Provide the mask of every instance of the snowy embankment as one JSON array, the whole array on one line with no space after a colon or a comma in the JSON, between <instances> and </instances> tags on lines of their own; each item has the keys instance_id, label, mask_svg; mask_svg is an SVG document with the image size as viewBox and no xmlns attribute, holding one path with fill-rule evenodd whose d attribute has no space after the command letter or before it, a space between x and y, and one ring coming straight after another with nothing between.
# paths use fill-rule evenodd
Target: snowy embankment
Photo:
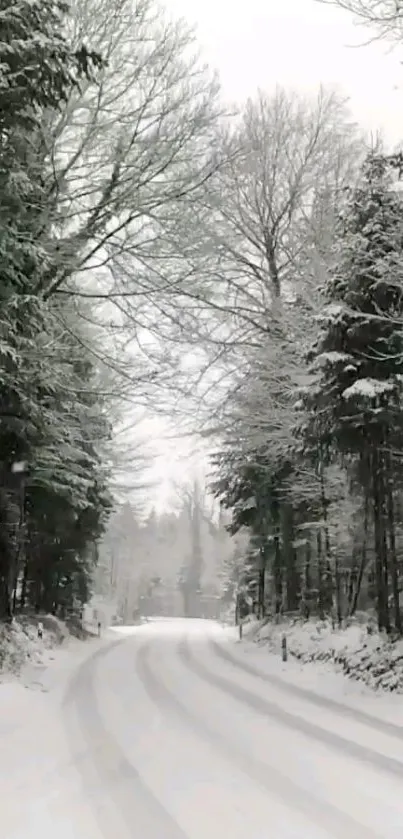
<instances>
[{"instance_id":1,"label":"snowy embankment","mask_svg":"<svg viewBox=\"0 0 403 839\"><path fill-rule=\"evenodd\" d=\"M55 653L59 654L74 645L82 645L78 639L92 638L94 633L88 630L83 630L77 625L69 625L52 616L20 616L12 621L12 625L0 624L0 682L7 681L11 678L26 674L26 670L43 670L55 660ZM38 624L42 624L43 629L42 638L38 636Z\"/></svg>"},{"instance_id":2,"label":"snowy embankment","mask_svg":"<svg viewBox=\"0 0 403 839\"><path fill-rule=\"evenodd\" d=\"M249 621L244 628L244 639L265 647L280 657L282 637L286 634L288 656L302 663L320 663L329 665L335 670L373 689L403 693L403 639L393 642L375 631L369 632L367 626L357 623L343 629L333 629L331 623L326 621L303 621L282 622L278 624Z\"/></svg>"},{"instance_id":3,"label":"snowy embankment","mask_svg":"<svg viewBox=\"0 0 403 839\"><path fill-rule=\"evenodd\" d=\"M0 625L0 678L12 674L17 675L27 663L40 664L49 656L50 651L59 646L70 636L65 624L55 618L46 616L38 618L24 616L13 620L11 625ZM38 638L38 626L40 620L43 626L43 638Z\"/></svg>"}]
</instances>

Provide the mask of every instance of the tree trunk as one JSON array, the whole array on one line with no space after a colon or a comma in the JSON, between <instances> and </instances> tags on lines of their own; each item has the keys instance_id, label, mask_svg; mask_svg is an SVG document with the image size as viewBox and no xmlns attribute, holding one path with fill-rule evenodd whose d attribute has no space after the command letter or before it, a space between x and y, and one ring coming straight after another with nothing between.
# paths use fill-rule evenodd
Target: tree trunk
<instances>
[{"instance_id":1,"label":"tree trunk","mask_svg":"<svg viewBox=\"0 0 403 839\"><path fill-rule=\"evenodd\" d=\"M393 491L389 484L387 493L388 509L388 527L389 535L390 557L390 567L392 587L394 614L395 629L401 636L402 632L402 625L400 609L399 577L398 572L398 564L396 548Z\"/></svg>"},{"instance_id":2,"label":"tree trunk","mask_svg":"<svg viewBox=\"0 0 403 839\"><path fill-rule=\"evenodd\" d=\"M257 617L260 619L263 619L265 612L265 568L264 566L258 570L258 613Z\"/></svg>"},{"instance_id":3,"label":"tree trunk","mask_svg":"<svg viewBox=\"0 0 403 839\"><path fill-rule=\"evenodd\" d=\"M355 586L352 598L349 604L349 616L352 617L356 611L363 578L364 573L367 563L367 548L365 542L362 547L361 553L361 557Z\"/></svg>"},{"instance_id":4,"label":"tree trunk","mask_svg":"<svg viewBox=\"0 0 403 839\"><path fill-rule=\"evenodd\" d=\"M34 584L34 604L35 612L37 613L41 611L42 589L41 579L39 573L37 573L36 578Z\"/></svg>"},{"instance_id":5,"label":"tree trunk","mask_svg":"<svg viewBox=\"0 0 403 839\"><path fill-rule=\"evenodd\" d=\"M25 607L27 595L28 573L28 569L29 565L27 556L25 556L24 561L23 573L21 589L19 607L22 611Z\"/></svg>"},{"instance_id":6,"label":"tree trunk","mask_svg":"<svg viewBox=\"0 0 403 839\"><path fill-rule=\"evenodd\" d=\"M323 550L322 545L322 534L319 528L317 531L316 543L317 551L317 568L318 608L319 618L324 621L325 613L324 578Z\"/></svg>"},{"instance_id":7,"label":"tree trunk","mask_svg":"<svg viewBox=\"0 0 403 839\"><path fill-rule=\"evenodd\" d=\"M385 629L388 633L390 630L390 626L388 602L388 593L386 585L387 577L387 550L386 537L384 523L384 504L383 489L381 477L381 471L382 465L380 460L378 447L374 446L372 454L372 487L375 540L375 566L377 598L377 608L378 626L379 630Z\"/></svg>"},{"instance_id":8,"label":"tree trunk","mask_svg":"<svg viewBox=\"0 0 403 839\"><path fill-rule=\"evenodd\" d=\"M17 575L14 583L12 597L12 609L14 615L16 611L17 599L17 593L19 576Z\"/></svg>"},{"instance_id":9,"label":"tree trunk","mask_svg":"<svg viewBox=\"0 0 403 839\"><path fill-rule=\"evenodd\" d=\"M274 538L274 580L275 602L275 615L281 614L283 601L283 589L282 560L280 540L278 531Z\"/></svg>"},{"instance_id":10,"label":"tree trunk","mask_svg":"<svg viewBox=\"0 0 403 839\"><path fill-rule=\"evenodd\" d=\"M363 535L363 540L361 552L361 556L354 593L352 599L349 604L349 615L353 616L356 611L365 569L367 565L367 548L368 538L369 516L369 494L366 490L364 501L364 512Z\"/></svg>"},{"instance_id":11,"label":"tree trunk","mask_svg":"<svg viewBox=\"0 0 403 839\"><path fill-rule=\"evenodd\" d=\"M294 539L294 531L293 512L291 504L286 502L282 505L281 514L282 540L286 575L286 585L287 611L293 612L298 611L300 595L300 577L297 570L296 553L293 543Z\"/></svg>"},{"instance_id":12,"label":"tree trunk","mask_svg":"<svg viewBox=\"0 0 403 839\"><path fill-rule=\"evenodd\" d=\"M309 619L311 611L312 601L312 574L311 570L312 554L312 548L311 543L309 537L306 544L305 563L305 584L304 586L305 590L304 594L305 606L305 615L306 619Z\"/></svg>"},{"instance_id":13,"label":"tree trunk","mask_svg":"<svg viewBox=\"0 0 403 839\"><path fill-rule=\"evenodd\" d=\"M3 576L0 579L0 621L5 621L11 623L13 614L12 609L12 598L8 579Z\"/></svg>"},{"instance_id":14,"label":"tree trunk","mask_svg":"<svg viewBox=\"0 0 403 839\"><path fill-rule=\"evenodd\" d=\"M320 472L321 499L322 515L324 523L323 531L325 547L325 553L324 574L322 574L322 586L323 608L324 613L333 609L334 596L336 593L336 600L340 601L341 590L339 588L339 593L335 592L335 588L336 578L334 584L333 577L332 558L330 537L328 523L328 509L329 503L326 496L325 487L324 470L323 459L321 459Z\"/></svg>"},{"instance_id":15,"label":"tree trunk","mask_svg":"<svg viewBox=\"0 0 403 839\"><path fill-rule=\"evenodd\" d=\"M390 620L389 593L389 561L388 538L388 513L387 509L388 491L385 481L385 467L383 455L381 455L380 460L381 467L380 472L380 495L381 499L382 527L383 537L382 541L383 547L383 567L384 585L386 610L385 614L386 618L386 623L385 628L388 633L391 629Z\"/></svg>"},{"instance_id":16,"label":"tree trunk","mask_svg":"<svg viewBox=\"0 0 403 839\"><path fill-rule=\"evenodd\" d=\"M339 561L337 555L335 557L335 599L336 611L338 626L341 627L343 618L342 607L341 577L340 574Z\"/></svg>"}]
</instances>

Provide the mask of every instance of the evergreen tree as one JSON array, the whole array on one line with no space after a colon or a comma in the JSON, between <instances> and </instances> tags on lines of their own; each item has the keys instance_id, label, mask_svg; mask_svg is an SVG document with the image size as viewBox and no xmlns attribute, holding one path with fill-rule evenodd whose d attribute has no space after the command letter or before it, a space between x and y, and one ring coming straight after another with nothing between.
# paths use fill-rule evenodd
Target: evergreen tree
<instances>
[{"instance_id":1,"label":"evergreen tree","mask_svg":"<svg viewBox=\"0 0 403 839\"><path fill-rule=\"evenodd\" d=\"M225 507L232 510L232 521L229 529L232 534L236 534L243 528L248 528L250 532L250 546L245 565L248 590L254 588L254 596L260 616L264 616L266 608L266 572L271 572L274 588L274 609L277 614L282 610L284 591L293 602L299 588L294 593L292 575L288 574L286 580L283 572L284 546L287 540L282 538L281 510L285 502L284 473L280 461L271 465L267 453L257 452L244 457L239 453L232 457L226 452L215 459L215 465L220 467L220 477L213 485L213 491ZM252 586L251 571L254 566L254 583Z\"/></svg>"},{"instance_id":2,"label":"evergreen tree","mask_svg":"<svg viewBox=\"0 0 403 839\"><path fill-rule=\"evenodd\" d=\"M80 570L74 568L83 552L83 541L95 538L108 503L98 454L91 448L87 436L94 422L86 423L97 409L84 394L93 392L91 365L76 358L66 328L60 329L60 312L55 304L45 302L39 293L44 277L55 270L55 218L57 187L41 131L45 121L50 124L56 111L63 107L82 76L90 78L94 67L101 63L99 56L88 52L85 47L73 51L63 34L67 5L49 0L18 0L0 3L0 187L2 198L0 212L0 391L1 401L0 424L0 544L0 617L11 617L22 573L21 604L32 598L39 609L58 600L54 592L70 580L71 597L88 582L84 558ZM42 590L30 598L30 584L35 579ZM53 566L61 562L62 553L64 565L55 582ZM52 589L54 596L43 595Z\"/></svg>"},{"instance_id":3,"label":"evergreen tree","mask_svg":"<svg viewBox=\"0 0 403 839\"><path fill-rule=\"evenodd\" d=\"M101 57L83 47L74 51L62 34L68 9L67 3L50 0L1 0L0 7L0 187L2 198L0 212L1 296L12 291L27 294L42 286L42 278L53 269L48 246L52 231L57 191L53 170L48 160L43 128L44 122L51 123L53 115L65 105L81 77L91 78L94 69L102 64Z\"/></svg>"},{"instance_id":4,"label":"evergreen tree","mask_svg":"<svg viewBox=\"0 0 403 839\"><path fill-rule=\"evenodd\" d=\"M402 406L403 342L402 322L403 314L403 219L401 199L393 184L394 168L390 159L371 154L363 167L361 182L352 192L339 224L335 265L325 290L327 305L323 315L322 330L312 353L312 370L316 376L315 387L305 400L311 414L308 433L326 453L327 460L335 460L340 455L354 472L372 509L374 529L375 570L379 627L389 631L391 626L389 606L392 597L395 627L400 633L399 586L395 539L395 503L398 481L397 463L403 447Z\"/></svg>"}]
</instances>

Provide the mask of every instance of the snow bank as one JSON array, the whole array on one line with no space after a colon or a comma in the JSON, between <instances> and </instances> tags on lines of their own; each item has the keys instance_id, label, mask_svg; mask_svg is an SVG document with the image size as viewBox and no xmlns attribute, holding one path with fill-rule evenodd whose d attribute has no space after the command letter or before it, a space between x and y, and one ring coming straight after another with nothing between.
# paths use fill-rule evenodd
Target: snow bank
<instances>
[{"instance_id":1,"label":"snow bank","mask_svg":"<svg viewBox=\"0 0 403 839\"><path fill-rule=\"evenodd\" d=\"M45 662L50 651L64 643L70 634L65 624L53 616L19 616L9 625L0 624L0 679L9 674L18 674L27 663L39 665ZM43 638L38 637L38 622L43 624Z\"/></svg>"},{"instance_id":2,"label":"snow bank","mask_svg":"<svg viewBox=\"0 0 403 839\"><path fill-rule=\"evenodd\" d=\"M375 631L369 632L368 627L355 623L344 629L334 629L328 621L294 621L276 624L252 622L245 627L244 638L260 645L266 645L279 656L282 636L286 634L288 654L303 663L316 662L326 662L352 679L362 682L369 687L385 691L394 691L403 693L403 640L393 641Z\"/></svg>"}]
</instances>

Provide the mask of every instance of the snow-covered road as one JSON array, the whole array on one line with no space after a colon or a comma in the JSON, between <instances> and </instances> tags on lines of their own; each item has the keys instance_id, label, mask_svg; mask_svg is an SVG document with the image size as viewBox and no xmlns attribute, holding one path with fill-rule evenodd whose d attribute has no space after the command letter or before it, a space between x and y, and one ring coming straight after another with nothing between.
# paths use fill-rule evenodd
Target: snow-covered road
<instances>
[{"instance_id":1,"label":"snow-covered road","mask_svg":"<svg viewBox=\"0 0 403 839\"><path fill-rule=\"evenodd\" d=\"M6 745L11 765L0 775L0 800L6 804L1 837L13 839L117 839L243 839L401 839L403 832L403 729L364 715L347 713L347 709L309 695L265 674L263 679L248 666L232 633L206 621L160 621L116 634L116 639L102 645L75 669L61 704L48 698L35 703L36 727L28 727L11 735ZM18 753L26 761L18 769Z\"/></svg>"}]
</instances>

